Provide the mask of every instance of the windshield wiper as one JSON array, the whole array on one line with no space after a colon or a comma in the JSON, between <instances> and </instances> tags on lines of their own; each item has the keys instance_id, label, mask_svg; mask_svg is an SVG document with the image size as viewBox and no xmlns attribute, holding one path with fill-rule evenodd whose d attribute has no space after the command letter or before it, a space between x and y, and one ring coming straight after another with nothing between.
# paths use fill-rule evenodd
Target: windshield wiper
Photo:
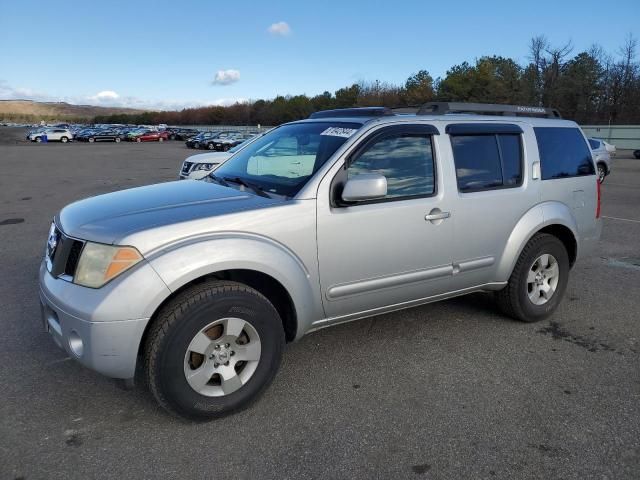
<instances>
[{"instance_id":1,"label":"windshield wiper","mask_svg":"<svg viewBox=\"0 0 640 480\"><path fill-rule=\"evenodd\" d=\"M228 187L229 187L229 184L222 178L217 176L213 173L211 173L207 176L215 182L223 186Z\"/></svg>"},{"instance_id":2,"label":"windshield wiper","mask_svg":"<svg viewBox=\"0 0 640 480\"><path fill-rule=\"evenodd\" d=\"M248 182L240 177L223 177L222 181L229 181L243 186L250 189L255 193L260 196L267 198L271 198L271 196L264 191L260 186Z\"/></svg>"}]
</instances>

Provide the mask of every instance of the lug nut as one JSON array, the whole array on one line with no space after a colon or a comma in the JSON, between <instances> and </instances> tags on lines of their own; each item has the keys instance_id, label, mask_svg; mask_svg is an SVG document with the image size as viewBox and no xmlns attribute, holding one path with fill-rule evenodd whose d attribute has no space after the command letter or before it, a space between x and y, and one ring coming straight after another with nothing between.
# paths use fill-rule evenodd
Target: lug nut
<instances>
[{"instance_id":1,"label":"lug nut","mask_svg":"<svg viewBox=\"0 0 640 480\"><path fill-rule=\"evenodd\" d=\"M230 353L231 356L234 356L235 354L234 350L233 352L232 350Z\"/></svg>"},{"instance_id":2,"label":"lug nut","mask_svg":"<svg viewBox=\"0 0 640 480\"><path fill-rule=\"evenodd\" d=\"M228 344L227 342L225 345L226 348L229 348L230 346L229 342Z\"/></svg>"},{"instance_id":3,"label":"lug nut","mask_svg":"<svg viewBox=\"0 0 640 480\"><path fill-rule=\"evenodd\" d=\"M214 368L218 368L219 366L219 364L218 363L214 363Z\"/></svg>"},{"instance_id":4,"label":"lug nut","mask_svg":"<svg viewBox=\"0 0 640 480\"><path fill-rule=\"evenodd\" d=\"M216 344L214 348L217 350L221 349L220 348L220 345L218 344Z\"/></svg>"},{"instance_id":5,"label":"lug nut","mask_svg":"<svg viewBox=\"0 0 640 480\"><path fill-rule=\"evenodd\" d=\"M229 366L229 362L228 360L225 364L225 366Z\"/></svg>"}]
</instances>

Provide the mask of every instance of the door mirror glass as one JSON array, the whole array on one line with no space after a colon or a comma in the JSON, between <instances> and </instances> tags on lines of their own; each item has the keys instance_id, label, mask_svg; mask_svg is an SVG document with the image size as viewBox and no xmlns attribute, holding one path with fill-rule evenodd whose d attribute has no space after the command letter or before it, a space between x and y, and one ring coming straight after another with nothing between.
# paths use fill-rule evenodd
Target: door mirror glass
<instances>
[{"instance_id":1,"label":"door mirror glass","mask_svg":"<svg viewBox=\"0 0 640 480\"><path fill-rule=\"evenodd\" d=\"M387 194L387 180L385 176L374 173L369 173L365 174L360 174L353 177L348 180L345 185L342 194L342 199L347 202L359 202L384 198Z\"/></svg>"}]
</instances>

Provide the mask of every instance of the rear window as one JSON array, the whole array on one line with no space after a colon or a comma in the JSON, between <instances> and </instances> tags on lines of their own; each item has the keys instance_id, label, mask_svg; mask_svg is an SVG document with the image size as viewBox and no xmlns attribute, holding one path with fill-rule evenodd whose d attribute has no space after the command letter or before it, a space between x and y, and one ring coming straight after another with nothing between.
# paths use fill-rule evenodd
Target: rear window
<instances>
[{"instance_id":1,"label":"rear window","mask_svg":"<svg viewBox=\"0 0 640 480\"><path fill-rule=\"evenodd\" d=\"M600 142L597 140L592 139L588 139L591 149L595 150L596 149L600 148Z\"/></svg>"},{"instance_id":2,"label":"rear window","mask_svg":"<svg viewBox=\"0 0 640 480\"><path fill-rule=\"evenodd\" d=\"M537 140L541 164L542 179L544 180L596 174L592 159L590 150L579 129L575 128L549 127L536 127L534 129Z\"/></svg>"}]
</instances>

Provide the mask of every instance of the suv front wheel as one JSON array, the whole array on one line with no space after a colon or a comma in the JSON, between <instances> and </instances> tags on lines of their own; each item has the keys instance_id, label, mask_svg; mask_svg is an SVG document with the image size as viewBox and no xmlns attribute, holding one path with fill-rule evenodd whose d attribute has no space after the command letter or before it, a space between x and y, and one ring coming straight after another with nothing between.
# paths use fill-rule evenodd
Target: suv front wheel
<instances>
[{"instance_id":1,"label":"suv front wheel","mask_svg":"<svg viewBox=\"0 0 640 480\"><path fill-rule=\"evenodd\" d=\"M555 311L563 297L567 285L570 266L568 254L564 244L555 236L548 234L536 234L527 244L520 255L506 287L502 290L496 293L496 299L501 310L507 315L515 319L525 322L534 322L547 318Z\"/></svg>"},{"instance_id":2,"label":"suv front wheel","mask_svg":"<svg viewBox=\"0 0 640 480\"><path fill-rule=\"evenodd\" d=\"M273 379L279 367L285 342L282 323L276 310L266 298L255 290L243 284L227 281L210 281L191 288L180 294L161 311L148 333L144 354L145 376L151 391L160 405L173 414L187 418L201 420L219 417L240 410L257 398Z\"/></svg>"}]
</instances>

